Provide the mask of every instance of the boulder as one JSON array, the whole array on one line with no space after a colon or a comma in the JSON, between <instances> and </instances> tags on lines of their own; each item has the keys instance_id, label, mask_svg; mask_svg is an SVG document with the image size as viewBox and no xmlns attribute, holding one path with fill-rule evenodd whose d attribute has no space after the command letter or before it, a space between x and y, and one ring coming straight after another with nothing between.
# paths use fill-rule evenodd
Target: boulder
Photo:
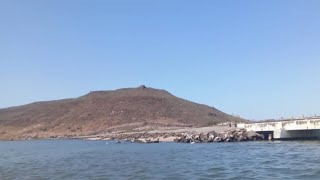
<instances>
[{"instance_id":1,"label":"boulder","mask_svg":"<svg viewBox=\"0 0 320 180\"><path fill-rule=\"evenodd\" d=\"M219 137L214 137L216 138L212 141L215 142L222 142L222 138L218 136Z\"/></svg>"},{"instance_id":2,"label":"boulder","mask_svg":"<svg viewBox=\"0 0 320 180\"><path fill-rule=\"evenodd\" d=\"M133 141L136 143L146 143L148 142L144 139L137 139Z\"/></svg>"},{"instance_id":3,"label":"boulder","mask_svg":"<svg viewBox=\"0 0 320 180\"><path fill-rule=\"evenodd\" d=\"M158 140L149 140L145 142L149 144L152 143L160 143L160 141Z\"/></svg>"},{"instance_id":4,"label":"boulder","mask_svg":"<svg viewBox=\"0 0 320 180\"><path fill-rule=\"evenodd\" d=\"M248 131L247 133L246 131L246 136L248 139L249 140L263 140L263 136L259 134L254 131Z\"/></svg>"},{"instance_id":5,"label":"boulder","mask_svg":"<svg viewBox=\"0 0 320 180\"><path fill-rule=\"evenodd\" d=\"M208 138L208 142L213 142L215 137L213 134L210 134Z\"/></svg>"},{"instance_id":6,"label":"boulder","mask_svg":"<svg viewBox=\"0 0 320 180\"><path fill-rule=\"evenodd\" d=\"M206 134L202 133L200 133L199 137L199 141L202 142L208 141L208 136Z\"/></svg>"},{"instance_id":7,"label":"boulder","mask_svg":"<svg viewBox=\"0 0 320 180\"><path fill-rule=\"evenodd\" d=\"M237 141L241 142L242 141L246 141L247 139L247 138L241 135L241 137L240 135L237 139Z\"/></svg>"}]
</instances>

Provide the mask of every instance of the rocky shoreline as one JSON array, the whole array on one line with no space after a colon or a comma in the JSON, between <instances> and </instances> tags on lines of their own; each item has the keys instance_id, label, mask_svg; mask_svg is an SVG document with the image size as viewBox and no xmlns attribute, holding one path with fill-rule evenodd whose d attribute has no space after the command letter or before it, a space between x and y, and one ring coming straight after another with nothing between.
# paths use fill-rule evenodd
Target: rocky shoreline
<instances>
[{"instance_id":1,"label":"rocky shoreline","mask_svg":"<svg viewBox=\"0 0 320 180\"><path fill-rule=\"evenodd\" d=\"M203 143L226 142L232 142L253 141L257 141L264 140L264 136L253 131L247 131L244 129L234 129L229 131L219 132L211 131L206 133L202 132L182 132L160 133L152 133L148 132L140 133L131 133L115 134L107 136L102 137L88 138L88 140L114 140L119 143L123 142L142 143L156 143L165 142L188 143Z\"/></svg>"}]
</instances>

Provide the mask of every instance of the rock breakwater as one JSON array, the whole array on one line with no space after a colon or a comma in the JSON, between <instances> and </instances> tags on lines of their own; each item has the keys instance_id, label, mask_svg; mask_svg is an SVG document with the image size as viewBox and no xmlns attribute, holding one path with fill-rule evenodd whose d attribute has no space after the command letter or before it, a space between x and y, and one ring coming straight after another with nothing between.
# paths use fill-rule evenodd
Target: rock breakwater
<instances>
[{"instance_id":1,"label":"rock breakwater","mask_svg":"<svg viewBox=\"0 0 320 180\"><path fill-rule=\"evenodd\" d=\"M126 141L138 143L153 143L166 142L189 143L203 143L226 142L231 142L254 141L258 141L264 139L263 135L261 135L253 131L247 131L244 129L233 129L235 130L230 130L222 132L217 132L213 131L206 133L200 132L182 132L176 133L178 132L170 133L147 133L149 132L141 133L115 134L107 138L109 139L116 140L120 142Z\"/></svg>"}]
</instances>

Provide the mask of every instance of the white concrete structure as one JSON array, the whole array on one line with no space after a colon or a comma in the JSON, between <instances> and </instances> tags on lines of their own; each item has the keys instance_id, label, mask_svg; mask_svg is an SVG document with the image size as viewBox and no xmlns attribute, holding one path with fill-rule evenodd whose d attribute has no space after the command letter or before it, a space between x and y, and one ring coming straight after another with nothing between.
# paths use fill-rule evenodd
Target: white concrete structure
<instances>
[{"instance_id":1,"label":"white concrete structure","mask_svg":"<svg viewBox=\"0 0 320 180\"><path fill-rule=\"evenodd\" d=\"M269 136L269 138L276 139L287 139L308 138L320 138L320 118L311 118L313 119L295 120L282 121L270 122L255 123L247 124L238 124L238 128L243 128L249 131L255 131L259 133L264 134L266 138Z\"/></svg>"}]
</instances>

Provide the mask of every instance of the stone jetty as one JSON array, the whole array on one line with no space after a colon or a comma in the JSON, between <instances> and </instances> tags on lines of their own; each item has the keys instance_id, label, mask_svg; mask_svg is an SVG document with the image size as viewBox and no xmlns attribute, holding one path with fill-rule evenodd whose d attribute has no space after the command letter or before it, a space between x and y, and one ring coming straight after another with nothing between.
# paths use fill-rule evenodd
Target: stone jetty
<instances>
[{"instance_id":1,"label":"stone jetty","mask_svg":"<svg viewBox=\"0 0 320 180\"><path fill-rule=\"evenodd\" d=\"M203 143L226 142L230 142L253 141L258 141L264 139L263 135L258 134L254 131L247 131L244 129L233 129L235 130L230 130L222 132L217 132L213 131L206 133L200 132L202 133L196 132L183 132L161 133L147 133L149 132L139 133L115 134L108 137L108 139L115 140L119 142L123 142L125 141L137 143L153 143L166 142L189 143Z\"/></svg>"}]
</instances>

